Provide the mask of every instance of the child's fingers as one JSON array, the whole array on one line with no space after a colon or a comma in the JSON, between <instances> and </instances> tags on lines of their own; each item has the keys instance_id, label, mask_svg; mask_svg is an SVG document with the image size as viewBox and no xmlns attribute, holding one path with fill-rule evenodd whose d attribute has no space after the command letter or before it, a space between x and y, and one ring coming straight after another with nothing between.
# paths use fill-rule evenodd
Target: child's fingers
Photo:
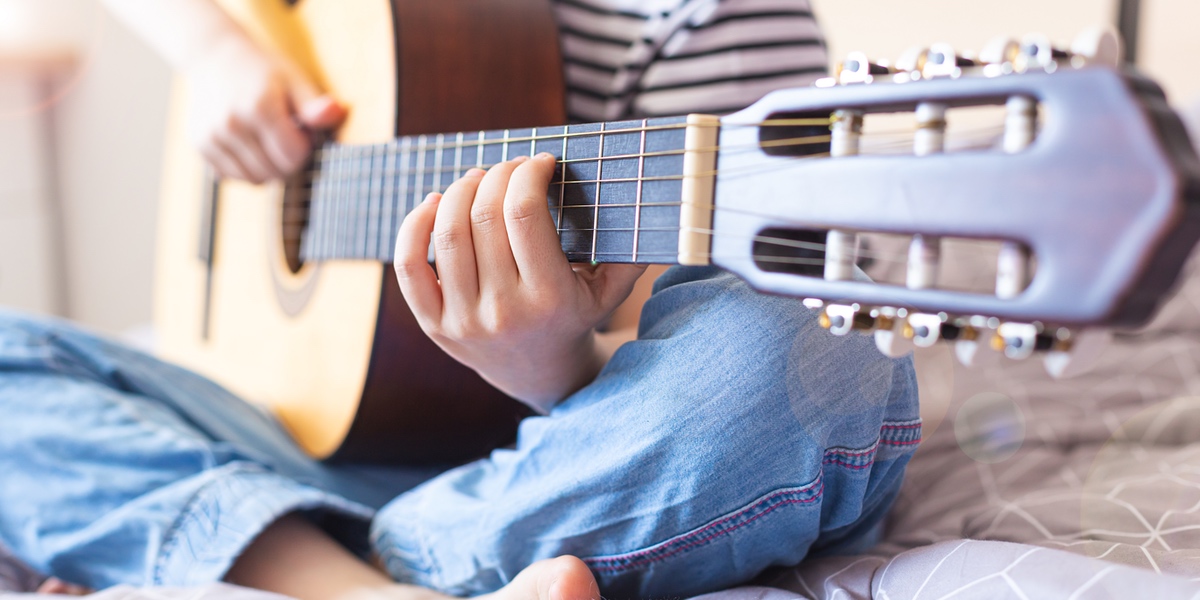
<instances>
[{"instance_id":1,"label":"child's fingers","mask_svg":"<svg viewBox=\"0 0 1200 600\"><path fill-rule=\"evenodd\" d=\"M414 315L425 328L440 322L443 305L441 289L436 274L428 262L428 250L436 217L439 194L431 194L404 219L399 230L395 248L394 267L402 293Z\"/></svg>"},{"instance_id":2,"label":"child's fingers","mask_svg":"<svg viewBox=\"0 0 1200 600\"><path fill-rule=\"evenodd\" d=\"M517 270L506 229L504 210L505 194L514 170L529 158L524 157L498 164L490 168L479 184L471 212L472 236L481 291L485 293L489 290L509 291L517 279Z\"/></svg>"},{"instance_id":3,"label":"child's fingers","mask_svg":"<svg viewBox=\"0 0 1200 600\"><path fill-rule=\"evenodd\" d=\"M518 167L510 179L504 202L504 215L513 255L521 278L534 288L541 288L560 284L572 274L562 248L553 219L550 214L547 201L547 190L554 174L556 161L550 154L540 154L533 159Z\"/></svg>"},{"instance_id":4,"label":"child's fingers","mask_svg":"<svg viewBox=\"0 0 1200 600\"><path fill-rule=\"evenodd\" d=\"M446 310L451 311L472 306L477 302L479 288L470 214L479 183L484 175L483 170L471 169L463 177L456 181L446 190L438 204L433 236L435 255Z\"/></svg>"}]
</instances>

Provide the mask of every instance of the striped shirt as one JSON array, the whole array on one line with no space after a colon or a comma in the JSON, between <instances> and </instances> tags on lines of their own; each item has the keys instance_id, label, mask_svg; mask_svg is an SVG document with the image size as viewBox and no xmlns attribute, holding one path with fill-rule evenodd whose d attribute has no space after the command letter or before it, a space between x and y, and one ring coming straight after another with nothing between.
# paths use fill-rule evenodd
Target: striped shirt
<instances>
[{"instance_id":1,"label":"striped shirt","mask_svg":"<svg viewBox=\"0 0 1200 600\"><path fill-rule=\"evenodd\" d=\"M807 0L553 0L560 31L567 88L568 117L575 122L601 121L702 112L722 114L743 108L775 89L810 85L827 71L826 47Z\"/></svg>"}]
</instances>

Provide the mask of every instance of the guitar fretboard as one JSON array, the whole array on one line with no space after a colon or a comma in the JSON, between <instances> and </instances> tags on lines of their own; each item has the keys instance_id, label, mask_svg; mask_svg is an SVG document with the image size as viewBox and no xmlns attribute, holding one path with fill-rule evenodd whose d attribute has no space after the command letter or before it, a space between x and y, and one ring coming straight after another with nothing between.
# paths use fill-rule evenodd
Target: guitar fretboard
<instances>
[{"instance_id":1,"label":"guitar fretboard","mask_svg":"<svg viewBox=\"0 0 1200 600\"><path fill-rule=\"evenodd\" d=\"M686 116L655 119L465 133L411 136L376 145L325 144L316 157L311 187L311 202L301 248L302 260L358 259L391 262L400 221L431 192L441 192L473 166L485 168L504 160L548 151L560 161L546 200L566 254L574 262L675 263L679 249Z\"/></svg>"}]
</instances>

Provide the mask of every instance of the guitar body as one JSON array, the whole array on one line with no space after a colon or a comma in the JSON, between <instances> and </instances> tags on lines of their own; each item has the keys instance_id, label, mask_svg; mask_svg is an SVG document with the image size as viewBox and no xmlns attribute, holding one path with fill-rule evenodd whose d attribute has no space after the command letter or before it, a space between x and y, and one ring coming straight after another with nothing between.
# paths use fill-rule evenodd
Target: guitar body
<instances>
[{"instance_id":1,"label":"guitar body","mask_svg":"<svg viewBox=\"0 0 1200 600\"><path fill-rule=\"evenodd\" d=\"M178 93L172 110L160 220L156 293L156 320L164 357L207 375L249 401L269 405L305 450L321 459L418 463L457 461L477 456L512 440L525 409L442 352L420 330L400 294L390 265L367 261L331 261L294 265L285 252L285 185L206 182L205 169L183 132L187 110L185 94ZM318 83L350 107L350 116L337 133L338 142L359 144L381 142L406 134L563 122L562 76L555 24L545 0L338 1L334 0L227 0L221 4L260 42L295 59Z\"/></svg>"}]
</instances>

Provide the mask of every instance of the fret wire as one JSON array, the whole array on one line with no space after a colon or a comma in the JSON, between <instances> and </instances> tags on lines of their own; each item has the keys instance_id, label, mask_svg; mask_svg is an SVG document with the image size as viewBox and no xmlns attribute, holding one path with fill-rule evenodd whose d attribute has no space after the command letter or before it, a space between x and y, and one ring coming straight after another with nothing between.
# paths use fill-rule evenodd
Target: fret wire
<instances>
[{"instance_id":1,"label":"fret wire","mask_svg":"<svg viewBox=\"0 0 1200 600\"><path fill-rule=\"evenodd\" d=\"M531 129L530 142L530 151L528 155L529 157L533 157L536 153L537 133L537 128L535 127Z\"/></svg>"},{"instance_id":2,"label":"fret wire","mask_svg":"<svg viewBox=\"0 0 1200 600\"><path fill-rule=\"evenodd\" d=\"M454 177L455 181L461 177L461 164L463 141L464 133L459 132L456 137L455 168Z\"/></svg>"},{"instance_id":3,"label":"fret wire","mask_svg":"<svg viewBox=\"0 0 1200 600\"><path fill-rule=\"evenodd\" d=\"M483 142L485 139L485 131L479 131L478 136L479 144L478 142L477 147L476 168L483 168Z\"/></svg>"},{"instance_id":4,"label":"fret wire","mask_svg":"<svg viewBox=\"0 0 1200 600\"><path fill-rule=\"evenodd\" d=\"M510 130L506 129L503 132L502 144L503 142L502 151L502 162L506 162L508 159L509 142Z\"/></svg>"},{"instance_id":5,"label":"fret wire","mask_svg":"<svg viewBox=\"0 0 1200 600\"><path fill-rule=\"evenodd\" d=\"M410 211L408 204L408 174L406 173L399 177L400 186L399 199L401 208L399 218L401 222ZM411 149L411 144L410 139L406 137L401 140L401 161L407 166L409 158L408 153ZM393 226L393 236L399 227Z\"/></svg>"},{"instance_id":6,"label":"fret wire","mask_svg":"<svg viewBox=\"0 0 1200 600\"><path fill-rule=\"evenodd\" d=\"M333 252L337 255L343 254L343 230L346 210L349 208L349 198L351 197L352 181L346 180L339 188L338 201L335 206L336 214L333 247ZM351 158L352 148L345 148L342 155L341 160L343 168L348 172L353 168L353 163Z\"/></svg>"},{"instance_id":7,"label":"fret wire","mask_svg":"<svg viewBox=\"0 0 1200 600\"><path fill-rule=\"evenodd\" d=\"M561 238L562 228L563 206L565 202L565 193L566 185L561 185L559 191L559 202L556 223L556 230ZM567 175L566 171L567 145L568 138L564 135L562 141L562 161L560 161L561 167L561 180L565 183ZM564 125L564 134L569 132L569 127Z\"/></svg>"},{"instance_id":8,"label":"fret wire","mask_svg":"<svg viewBox=\"0 0 1200 600\"><path fill-rule=\"evenodd\" d=\"M414 182L416 185L414 192L413 205L414 209L421 201L425 197L424 185L424 172L426 153L427 148L426 143L427 137L423 135L419 138L418 170L416 178Z\"/></svg>"},{"instance_id":9,"label":"fret wire","mask_svg":"<svg viewBox=\"0 0 1200 600\"><path fill-rule=\"evenodd\" d=\"M374 175L376 167L381 163L384 157L379 151L380 147L376 146L372 148L370 168L372 175L370 184L368 188L368 218L366 229L366 237L363 244L364 256L369 257L375 257L379 243L378 235L379 229L379 220L381 209L379 204L382 193L380 189L382 181Z\"/></svg>"},{"instance_id":10,"label":"fret wire","mask_svg":"<svg viewBox=\"0 0 1200 600\"><path fill-rule=\"evenodd\" d=\"M442 161L444 149L444 134L437 134L436 143L434 152L435 164L435 169L431 192L438 192L442 191L441 181L442 169Z\"/></svg>"},{"instance_id":11,"label":"fret wire","mask_svg":"<svg viewBox=\"0 0 1200 600\"><path fill-rule=\"evenodd\" d=\"M346 187L345 196L343 200L344 209L342 214L339 218L338 245L337 250L340 255L344 255L348 252L347 241L347 228L350 224L349 219L349 213L353 206L353 202L356 196L357 182L352 180ZM346 157L348 172L355 173L358 167L356 159L358 148L347 153Z\"/></svg>"},{"instance_id":12,"label":"fret wire","mask_svg":"<svg viewBox=\"0 0 1200 600\"><path fill-rule=\"evenodd\" d=\"M334 235L336 231L337 200L340 195L340 181L336 179L332 179L329 184L329 196L326 203L327 207L326 211L327 217L326 221L327 225L326 238L324 244L324 257L332 256L335 251L334 240ZM333 163L339 170L342 165L342 160L343 148L339 147L333 156Z\"/></svg>"},{"instance_id":13,"label":"fret wire","mask_svg":"<svg viewBox=\"0 0 1200 600\"><path fill-rule=\"evenodd\" d=\"M639 232L643 186L643 182L639 181L636 185L635 206L634 210L635 214L633 238L632 262L637 263L639 244L640 232ZM647 133L643 130L640 134L640 141L638 163L638 171L637 176L640 181L644 175L645 150ZM642 119L642 123L643 129L647 124L647 119ZM565 181L562 188L565 189Z\"/></svg>"},{"instance_id":14,"label":"fret wire","mask_svg":"<svg viewBox=\"0 0 1200 600\"><path fill-rule=\"evenodd\" d=\"M385 225L380 237L380 256L386 259L390 254L393 244L392 236L394 232L395 206L394 201L396 189L396 182L392 175L385 175L384 196L382 205L384 213L383 221ZM399 157L399 152L389 152L385 159L385 169L394 169L395 164ZM399 141L390 142L399 150Z\"/></svg>"},{"instance_id":15,"label":"fret wire","mask_svg":"<svg viewBox=\"0 0 1200 600\"><path fill-rule=\"evenodd\" d=\"M366 231L368 225L370 206L369 199L372 182L371 171L374 156L374 146L368 145L362 148L360 159L360 172L364 174L364 180L359 182L356 204L360 212L351 220L354 224L354 236L352 242L352 252L356 252L355 257L363 257L368 235Z\"/></svg>"},{"instance_id":16,"label":"fret wire","mask_svg":"<svg viewBox=\"0 0 1200 600\"><path fill-rule=\"evenodd\" d=\"M598 159L603 158L604 148L604 134L606 123L600 123L600 134L598 140L597 180L596 184L595 201L596 205L594 214L593 227L599 227L599 206L601 197L600 193L602 185L600 182L603 178L602 172L603 168L603 161ZM595 262L595 257L597 248L598 232L593 228L592 235L592 261ZM562 187L565 189L565 182Z\"/></svg>"},{"instance_id":17,"label":"fret wire","mask_svg":"<svg viewBox=\"0 0 1200 600\"><path fill-rule=\"evenodd\" d=\"M348 213L347 217L347 237L345 241L346 245L344 252L352 257L357 238L357 226L356 213L360 208L360 203L362 196L363 176L363 166L362 155L366 147L360 147L355 150L354 157L354 171L356 179L352 187L353 189L349 204L351 210L356 211Z\"/></svg>"}]
</instances>

